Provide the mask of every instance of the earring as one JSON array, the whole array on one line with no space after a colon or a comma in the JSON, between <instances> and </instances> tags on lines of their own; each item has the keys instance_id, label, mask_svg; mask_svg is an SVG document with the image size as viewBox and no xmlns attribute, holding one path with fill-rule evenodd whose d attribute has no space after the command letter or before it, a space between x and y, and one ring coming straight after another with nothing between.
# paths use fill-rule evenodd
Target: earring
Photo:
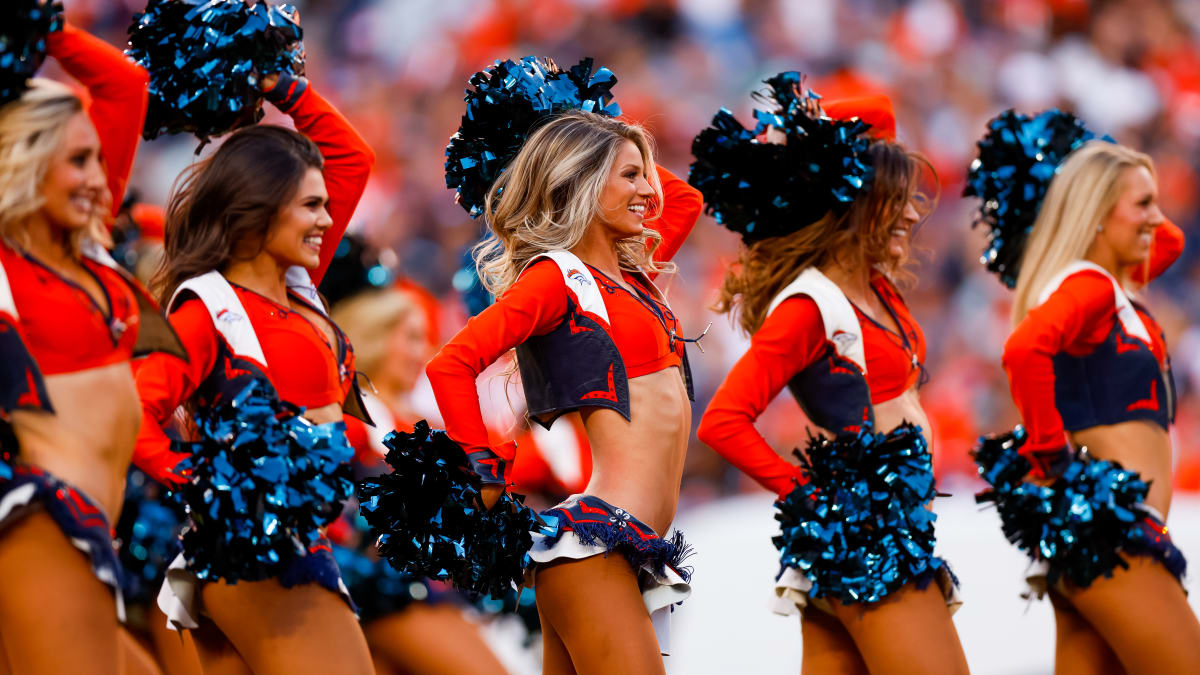
<instances>
[{"instance_id":1,"label":"earring","mask_svg":"<svg viewBox=\"0 0 1200 675\"><path fill-rule=\"evenodd\" d=\"M1099 225L1096 229L1097 232L1103 232L1103 225Z\"/></svg>"}]
</instances>

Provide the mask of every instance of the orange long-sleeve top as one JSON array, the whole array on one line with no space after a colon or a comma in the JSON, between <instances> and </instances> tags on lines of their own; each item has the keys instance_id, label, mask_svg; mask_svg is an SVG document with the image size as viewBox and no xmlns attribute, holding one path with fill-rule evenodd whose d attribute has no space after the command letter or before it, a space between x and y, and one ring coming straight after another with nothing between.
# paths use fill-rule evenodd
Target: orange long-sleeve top
<instances>
[{"instance_id":1,"label":"orange long-sleeve top","mask_svg":"<svg viewBox=\"0 0 1200 675\"><path fill-rule=\"evenodd\" d=\"M329 344L323 330L299 314L249 290L234 286L267 358L267 374L282 399L307 408L342 402L353 383L353 352L337 327L338 345ZM188 362L156 354L147 358L138 369L136 378L144 415L133 459L138 467L161 482L177 480L171 471L181 457L170 449L170 440L164 431L176 409L190 398L216 365L221 338L201 300L190 297L173 310L169 319L189 355ZM375 160L373 151L337 109L309 86L292 104L281 109L292 117L297 129L315 142L325 160L323 174L329 197L328 208L333 224L323 237L320 267L310 273L314 284L319 284L364 190Z\"/></svg>"},{"instance_id":2,"label":"orange long-sleeve top","mask_svg":"<svg viewBox=\"0 0 1200 675\"><path fill-rule=\"evenodd\" d=\"M448 342L428 364L427 371L448 435L469 453L490 449L502 458L511 460L512 451L505 444L492 446L481 413L476 383L477 377L503 354L531 337L548 333L564 320L568 309L568 291L558 270L550 261L540 261L529 266L513 285L491 306L469 320L464 328ZM634 377L675 364L684 345L680 342L672 349L657 317L628 293L606 293L605 302L609 312L613 339L625 362L629 376ZM674 256L693 227L702 210L702 198L699 192L664 168L658 167L663 196L658 218L648 223L662 235L663 241L654 254L655 261L666 262ZM624 282L637 286L641 282L626 272ZM612 283L594 270L598 284ZM668 309L659 305L669 322L675 320Z\"/></svg>"},{"instance_id":3,"label":"orange long-sleeve top","mask_svg":"<svg viewBox=\"0 0 1200 675\"><path fill-rule=\"evenodd\" d=\"M776 452L753 425L769 404L798 373L836 350L827 338L818 305L810 298L799 294L783 301L764 321L760 329L751 336L751 345L722 382L701 419L697 437L736 467L767 489L781 496L791 491L799 477L797 468ZM897 397L919 383L925 354L924 334L897 291L883 275L875 273L871 284L881 301L890 309L903 334L899 334L875 322L855 306L862 333L867 369L866 379L873 405Z\"/></svg>"},{"instance_id":4,"label":"orange long-sleeve top","mask_svg":"<svg viewBox=\"0 0 1200 675\"><path fill-rule=\"evenodd\" d=\"M1047 457L1061 452L1067 442L1064 425L1056 400L1054 357L1062 352L1072 356L1084 356L1093 352L1111 333L1118 319L1112 282L1105 274L1092 270L1083 270L1066 278L1047 300L1031 310L1006 341L1002 361L1009 380L1013 400L1019 410L1028 436L1022 452L1032 460L1036 471L1045 473ZM1152 280L1168 268L1183 251L1184 237L1180 228L1169 222L1157 228L1149 262L1136 276L1145 281ZM1151 338L1148 347L1160 364L1166 364L1167 350L1161 328L1147 312L1134 305Z\"/></svg>"}]
</instances>

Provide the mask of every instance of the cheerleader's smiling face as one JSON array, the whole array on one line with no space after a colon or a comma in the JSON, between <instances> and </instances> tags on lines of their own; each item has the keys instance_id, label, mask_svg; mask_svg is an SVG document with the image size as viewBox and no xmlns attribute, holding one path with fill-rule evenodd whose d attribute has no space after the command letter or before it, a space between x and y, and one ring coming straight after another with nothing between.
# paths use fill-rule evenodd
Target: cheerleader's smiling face
<instances>
[{"instance_id":1,"label":"cheerleader's smiling face","mask_svg":"<svg viewBox=\"0 0 1200 675\"><path fill-rule=\"evenodd\" d=\"M321 171L314 167L309 167L302 178L294 195L278 212L268 232L263 248L284 268L298 265L311 270L319 266L321 249L324 234L333 223L327 209L329 199Z\"/></svg>"},{"instance_id":2,"label":"cheerleader's smiling face","mask_svg":"<svg viewBox=\"0 0 1200 675\"><path fill-rule=\"evenodd\" d=\"M606 228L613 239L618 240L641 235L650 202L656 194L647 177L647 169L641 151L633 141L625 140L621 146L613 163L599 200L599 222Z\"/></svg>"},{"instance_id":3,"label":"cheerleader's smiling face","mask_svg":"<svg viewBox=\"0 0 1200 675\"><path fill-rule=\"evenodd\" d=\"M1164 217L1158 205L1158 191L1153 175L1144 166L1126 168L1118 184L1120 193L1112 210L1099 227L1092 245L1092 250L1098 252L1106 250L1118 266L1124 267L1142 264L1148 259L1155 230L1164 222Z\"/></svg>"},{"instance_id":4,"label":"cheerleader's smiling face","mask_svg":"<svg viewBox=\"0 0 1200 675\"><path fill-rule=\"evenodd\" d=\"M886 249L889 257L896 261L903 261L908 255L912 234L921 220L921 216L915 204L913 199L908 199L898 219L891 225Z\"/></svg>"},{"instance_id":5,"label":"cheerleader's smiling face","mask_svg":"<svg viewBox=\"0 0 1200 675\"><path fill-rule=\"evenodd\" d=\"M40 192L44 201L40 213L52 226L68 230L78 230L87 227L100 217L105 203L108 199L105 173L100 154L100 144L96 130L87 115L81 112L70 118L63 132L63 141L51 159L45 177L40 186Z\"/></svg>"}]
</instances>

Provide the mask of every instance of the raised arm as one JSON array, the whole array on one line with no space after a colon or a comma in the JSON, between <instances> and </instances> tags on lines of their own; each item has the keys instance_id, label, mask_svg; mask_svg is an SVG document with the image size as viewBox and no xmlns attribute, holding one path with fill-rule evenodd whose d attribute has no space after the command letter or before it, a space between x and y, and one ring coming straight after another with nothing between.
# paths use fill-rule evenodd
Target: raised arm
<instances>
[{"instance_id":1,"label":"raised arm","mask_svg":"<svg viewBox=\"0 0 1200 675\"><path fill-rule=\"evenodd\" d=\"M200 301L192 300L184 303L168 318L188 353L187 361L162 353L151 354L136 365L136 383L143 410L143 419L133 454L133 463L156 480L168 484L180 483L182 479L171 471L184 455L171 450L171 440L166 433L176 409L191 397L216 364L219 339L208 313Z\"/></svg>"},{"instance_id":2,"label":"raised arm","mask_svg":"<svg viewBox=\"0 0 1200 675\"><path fill-rule=\"evenodd\" d=\"M1135 269L1131 277L1135 283L1145 284L1157 278L1177 260L1182 253L1185 243L1185 237L1183 231L1171 221L1166 220L1155 231L1149 258L1146 264Z\"/></svg>"},{"instance_id":3,"label":"raised arm","mask_svg":"<svg viewBox=\"0 0 1200 675\"><path fill-rule=\"evenodd\" d=\"M739 360L719 387L700 422L698 437L740 470L777 495L784 496L795 487L797 468L776 453L754 426L756 420L792 377L820 357L826 346L822 320L816 304L808 297L794 297L785 301L770 314L759 331L753 335L750 348Z\"/></svg>"},{"instance_id":4,"label":"raised arm","mask_svg":"<svg viewBox=\"0 0 1200 675\"><path fill-rule=\"evenodd\" d=\"M541 261L531 266L495 303L473 318L430 360L426 370L449 436L462 447L473 460L484 459L490 461L505 454L492 447L483 421L476 383L477 376L508 351L533 336L547 333L560 323L567 311L567 291L560 273L552 261ZM491 476L482 476L485 483L503 483L503 466L493 462L494 470Z\"/></svg>"},{"instance_id":5,"label":"raised arm","mask_svg":"<svg viewBox=\"0 0 1200 675\"><path fill-rule=\"evenodd\" d=\"M663 193L663 203L660 217L649 222L649 226L658 231L664 238L654 254L654 259L659 262L672 260L695 225L703 209L703 199L700 192L662 166L656 166Z\"/></svg>"},{"instance_id":6,"label":"raised arm","mask_svg":"<svg viewBox=\"0 0 1200 675\"><path fill-rule=\"evenodd\" d=\"M282 111L292 117L297 130L311 139L319 148L325 163L323 173L329 200L328 210L333 223L323 238L320 254L320 266L309 273L313 284L319 286L364 191L375 162L374 152L343 115L330 103L316 92L306 79L282 73L272 88L266 92L266 98Z\"/></svg>"},{"instance_id":7,"label":"raised arm","mask_svg":"<svg viewBox=\"0 0 1200 675\"><path fill-rule=\"evenodd\" d=\"M1051 475L1053 465L1064 456L1067 440L1063 422L1057 408L1053 357L1060 352L1069 351L1098 325L1108 325L1115 317L1114 289L1110 280L1098 272L1082 271L1067 278L1045 302L1031 310L1006 341L1003 356L1003 366L1008 376L1013 399L1020 413L1029 438L1020 451L1032 463L1034 476L1043 477Z\"/></svg>"},{"instance_id":8,"label":"raised arm","mask_svg":"<svg viewBox=\"0 0 1200 675\"><path fill-rule=\"evenodd\" d=\"M106 166L108 186L112 197L112 211L114 215L120 208L144 125L148 100L149 76L145 70L126 58L119 49L67 23L61 31L51 33L47 40L47 50L62 66L65 71L85 86L91 99L88 114L98 133Z\"/></svg>"}]
</instances>

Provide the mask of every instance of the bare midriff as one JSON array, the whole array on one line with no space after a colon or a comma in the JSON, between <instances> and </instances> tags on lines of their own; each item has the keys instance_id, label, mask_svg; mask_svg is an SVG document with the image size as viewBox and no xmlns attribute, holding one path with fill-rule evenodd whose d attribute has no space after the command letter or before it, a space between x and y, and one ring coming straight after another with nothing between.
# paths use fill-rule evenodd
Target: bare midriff
<instances>
[{"instance_id":1,"label":"bare midriff","mask_svg":"<svg viewBox=\"0 0 1200 675\"><path fill-rule=\"evenodd\" d=\"M1070 433L1071 440L1077 446L1086 446L1090 455L1094 458L1119 462L1126 469L1136 472L1151 486L1145 503L1159 511L1165 520L1169 509L1171 497L1171 447L1168 432L1150 421L1136 420L1110 425L1097 426Z\"/></svg>"},{"instance_id":2,"label":"bare midriff","mask_svg":"<svg viewBox=\"0 0 1200 675\"><path fill-rule=\"evenodd\" d=\"M624 509L654 529L660 536L665 534L675 515L691 425L691 406L680 368L674 366L628 380L631 417L628 421L618 412L605 408L586 408L581 411L591 448L593 471L585 492Z\"/></svg>"},{"instance_id":3,"label":"bare midriff","mask_svg":"<svg viewBox=\"0 0 1200 675\"><path fill-rule=\"evenodd\" d=\"M928 418L920 403L917 389L913 387L896 397L874 405L876 431L887 433L906 422L921 428L924 437L932 453L932 431L930 427Z\"/></svg>"},{"instance_id":4,"label":"bare midriff","mask_svg":"<svg viewBox=\"0 0 1200 675\"><path fill-rule=\"evenodd\" d=\"M302 417L317 425L344 420L343 413L341 404L335 402L319 407L306 409Z\"/></svg>"},{"instance_id":5,"label":"bare midriff","mask_svg":"<svg viewBox=\"0 0 1200 675\"><path fill-rule=\"evenodd\" d=\"M11 421L19 445L17 462L38 467L80 490L103 510L111 525L115 525L122 503L127 472L142 419L142 411L129 362L121 362L88 370L51 375L44 377L49 399L55 410L54 414L41 411L20 410L12 412Z\"/></svg>"}]
</instances>

